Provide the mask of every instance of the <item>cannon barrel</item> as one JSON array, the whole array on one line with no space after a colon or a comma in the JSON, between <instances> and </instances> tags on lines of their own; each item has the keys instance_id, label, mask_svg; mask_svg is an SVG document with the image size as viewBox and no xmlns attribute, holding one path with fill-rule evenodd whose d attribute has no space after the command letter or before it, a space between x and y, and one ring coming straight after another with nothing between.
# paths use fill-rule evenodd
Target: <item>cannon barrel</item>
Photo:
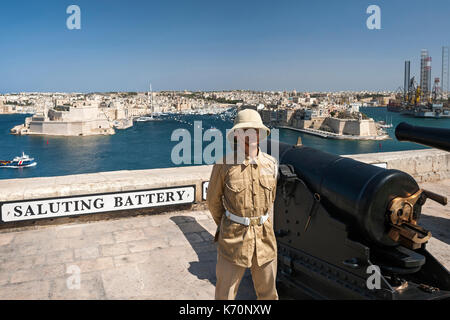
<instances>
[{"instance_id":1,"label":"cannon barrel","mask_svg":"<svg viewBox=\"0 0 450 320\"><path fill-rule=\"evenodd\" d=\"M403 122L396 126L395 133L396 138L400 141L406 141L413 142L440 149L447 151L450 151L450 129L438 128L431 127L415 126Z\"/></svg>"},{"instance_id":2,"label":"cannon barrel","mask_svg":"<svg viewBox=\"0 0 450 320\"><path fill-rule=\"evenodd\" d=\"M322 205L335 215L341 220L346 222L357 233L381 246L395 246L399 244L389 235L390 230L389 209L394 198L406 198L417 193L420 189L413 177L406 173L398 170L389 170L308 147L304 146L294 146L279 142L278 146L279 150L279 163L292 165L298 177L303 180L311 191L320 195ZM420 214L420 209L414 208L416 219Z\"/></svg>"}]
</instances>

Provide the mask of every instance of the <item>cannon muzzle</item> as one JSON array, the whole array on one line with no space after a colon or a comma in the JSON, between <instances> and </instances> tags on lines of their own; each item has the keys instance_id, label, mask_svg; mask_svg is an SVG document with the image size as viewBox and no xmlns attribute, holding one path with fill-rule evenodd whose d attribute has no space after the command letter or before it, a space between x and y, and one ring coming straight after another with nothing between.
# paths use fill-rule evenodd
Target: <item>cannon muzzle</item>
<instances>
[{"instance_id":1,"label":"cannon muzzle","mask_svg":"<svg viewBox=\"0 0 450 320\"><path fill-rule=\"evenodd\" d=\"M414 126L403 122L396 126L395 132L396 138L400 141L406 141L413 142L424 145L440 149L447 151L450 151L450 129L438 128L430 127Z\"/></svg>"}]
</instances>

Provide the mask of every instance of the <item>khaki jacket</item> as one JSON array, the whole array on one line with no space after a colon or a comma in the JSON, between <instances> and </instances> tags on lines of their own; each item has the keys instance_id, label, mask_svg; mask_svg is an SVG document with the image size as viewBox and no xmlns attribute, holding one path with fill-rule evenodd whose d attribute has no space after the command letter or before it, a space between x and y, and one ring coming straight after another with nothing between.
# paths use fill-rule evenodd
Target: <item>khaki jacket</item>
<instances>
[{"instance_id":1,"label":"khaki jacket","mask_svg":"<svg viewBox=\"0 0 450 320\"><path fill-rule=\"evenodd\" d=\"M277 248L271 217L263 225L253 224L247 227L229 220L225 215L225 209L236 215L246 217L259 217L269 212L272 208L276 192L277 174L278 168L276 159L266 153L259 150L257 157L251 160L247 157L242 163L232 164L225 163L221 164L216 163L213 167L207 191L207 204L212 216L218 227L219 234L215 236L218 243L218 252L225 258L237 265L250 268L253 255L256 249L257 262L260 266L276 258Z\"/></svg>"}]
</instances>

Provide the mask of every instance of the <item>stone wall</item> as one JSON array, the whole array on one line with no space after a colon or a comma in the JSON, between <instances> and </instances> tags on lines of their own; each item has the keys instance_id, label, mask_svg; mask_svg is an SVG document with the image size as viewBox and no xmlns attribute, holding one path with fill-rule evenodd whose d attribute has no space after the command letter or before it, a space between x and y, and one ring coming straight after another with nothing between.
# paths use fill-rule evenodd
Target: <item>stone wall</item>
<instances>
[{"instance_id":1,"label":"stone wall","mask_svg":"<svg viewBox=\"0 0 450 320\"><path fill-rule=\"evenodd\" d=\"M342 135L347 135L370 136L376 136L377 132L375 124L373 120L359 120L347 119L329 118L325 118L324 124L331 128L336 133Z\"/></svg>"},{"instance_id":2,"label":"stone wall","mask_svg":"<svg viewBox=\"0 0 450 320\"><path fill-rule=\"evenodd\" d=\"M311 120L303 120L292 118L291 123L290 121L292 127L302 129L306 129L310 128L318 130L326 131L330 131L340 135L370 136L377 136L377 131L374 120L364 120L342 119L327 117L316 117Z\"/></svg>"},{"instance_id":3,"label":"stone wall","mask_svg":"<svg viewBox=\"0 0 450 320\"><path fill-rule=\"evenodd\" d=\"M134 170L130 171L126 170L85 174L51 177L28 178L22 179L0 180L0 202L16 200L24 200L63 197L82 195L127 191L152 189L176 186L191 185L196 185L196 197L197 201L201 201L202 182L209 180L212 166L193 166L172 168L141 170Z\"/></svg>"},{"instance_id":4,"label":"stone wall","mask_svg":"<svg viewBox=\"0 0 450 320\"><path fill-rule=\"evenodd\" d=\"M291 123L292 123L292 127L302 129L309 129L309 128L318 130L322 130L326 131L330 128L324 126L324 123L326 118L315 118L312 120L305 120L293 119Z\"/></svg>"},{"instance_id":5,"label":"stone wall","mask_svg":"<svg viewBox=\"0 0 450 320\"><path fill-rule=\"evenodd\" d=\"M212 165L203 166L194 166L159 169L105 172L54 177L46 177L8 180L0 180L0 202L16 200L27 200L93 194L161 188L175 186L196 185L196 202L202 202L202 183L209 180ZM384 166L389 169L396 169L404 171L410 174L419 182L436 181L450 178L450 153L433 149L353 155L346 156L362 162Z\"/></svg>"},{"instance_id":6,"label":"stone wall","mask_svg":"<svg viewBox=\"0 0 450 320\"><path fill-rule=\"evenodd\" d=\"M450 153L448 152L435 149L423 149L421 150L415 150L394 152L348 155L347 156L359 161L371 164L381 163L382 164L386 164L386 169L396 169L406 172L414 177L417 182L427 182L443 180L450 178Z\"/></svg>"},{"instance_id":7,"label":"stone wall","mask_svg":"<svg viewBox=\"0 0 450 320\"><path fill-rule=\"evenodd\" d=\"M28 134L38 134L55 135L68 136L89 135L101 133L107 134L111 134L110 126L108 120L104 119L94 119L96 120L80 121L72 121L68 122L60 121L31 121L29 125L29 130Z\"/></svg>"}]
</instances>

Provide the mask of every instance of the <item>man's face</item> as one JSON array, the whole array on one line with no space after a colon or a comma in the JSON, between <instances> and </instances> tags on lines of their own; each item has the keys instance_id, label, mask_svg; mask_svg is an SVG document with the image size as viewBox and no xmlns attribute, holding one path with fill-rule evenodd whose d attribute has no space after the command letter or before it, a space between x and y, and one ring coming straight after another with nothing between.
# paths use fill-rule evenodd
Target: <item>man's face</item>
<instances>
[{"instance_id":1,"label":"man's face","mask_svg":"<svg viewBox=\"0 0 450 320\"><path fill-rule=\"evenodd\" d=\"M238 144L241 146L245 146L245 150L249 150L249 148L257 148L259 144L259 131L258 129L250 128L244 128L240 129L236 129L236 133Z\"/></svg>"}]
</instances>

